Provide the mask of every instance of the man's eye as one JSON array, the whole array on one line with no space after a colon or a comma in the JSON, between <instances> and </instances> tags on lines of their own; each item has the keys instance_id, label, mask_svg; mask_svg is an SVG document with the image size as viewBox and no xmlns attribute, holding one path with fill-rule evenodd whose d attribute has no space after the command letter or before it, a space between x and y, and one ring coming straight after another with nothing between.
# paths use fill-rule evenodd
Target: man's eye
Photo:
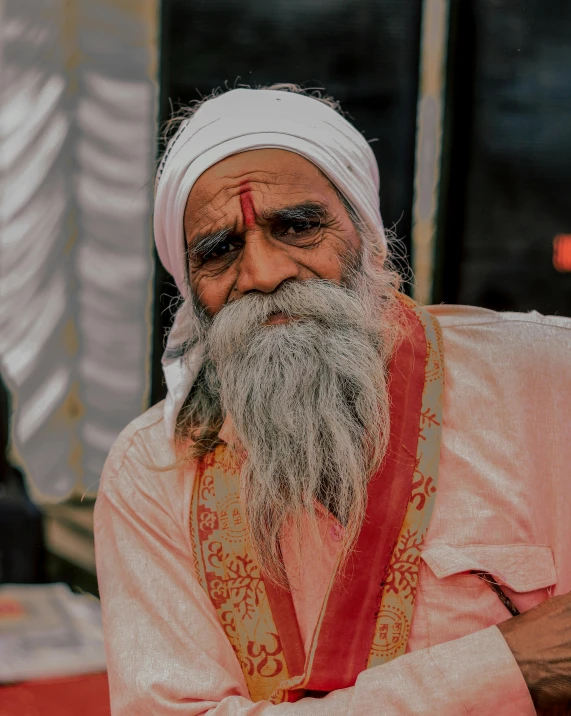
<instances>
[{"instance_id":1,"label":"man's eye","mask_svg":"<svg viewBox=\"0 0 571 716\"><path fill-rule=\"evenodd\" d=\"M320 221L315 221L306 220L302 221L291 222L281 230L281 236L296 236L315 232L320 226Z\"/></svg>"},{"instance_id":2,"label":"man's eye","mask_svg":"<svg viewBox=\"0 0 571 716\"><path fill-rule=\"evenodd\" d=\"M215 259L220 258L226 255L237 248L239 242L236 240L228 239L220 242L203 256L203 262Z\"/></svg>"}]
</instances>

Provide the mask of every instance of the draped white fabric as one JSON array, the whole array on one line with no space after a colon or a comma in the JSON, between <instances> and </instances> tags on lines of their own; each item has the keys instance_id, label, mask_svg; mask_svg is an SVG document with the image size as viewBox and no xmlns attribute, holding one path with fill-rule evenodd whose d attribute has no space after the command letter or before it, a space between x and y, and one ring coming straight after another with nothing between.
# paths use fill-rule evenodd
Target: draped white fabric
<instances>
[{"instance_id":1,"label":"draped white fabric","mask_svg":"<svg viewBox=\"0 0 571 716\"><path fill-rule=\"evenodd\" d=\"M13 397L12 439L15 455L41 496L60 499L76 491L95 493L105 457L118 432L148 405L152 256L151 218L152 185L155 162L156 88L156 0L4 0L0 28L1 73L0 86L0 154L2 201L0 207L0 369Z\"/></svg>"}]
</instances>

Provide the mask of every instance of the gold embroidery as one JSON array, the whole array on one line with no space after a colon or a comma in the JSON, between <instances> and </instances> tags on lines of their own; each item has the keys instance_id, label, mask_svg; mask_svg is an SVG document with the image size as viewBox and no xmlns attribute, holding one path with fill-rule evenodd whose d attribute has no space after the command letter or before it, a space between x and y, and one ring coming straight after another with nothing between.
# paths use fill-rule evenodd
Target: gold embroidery
<instances>
[{"instance_id":1,"label":"gold embroidery","mask_svg":"<svg viewBox=\"0 0 571 716\"><path fill-rule=\"evenodd\" d=\"M198 572L201 583L217 611L221 623L240 663L251 697L257 701L269 698L288 675L287 668L280 639L272 616L264 583L258 566L250 556L245 519L239 497L239 471L236 465L231 463L225 445L220 445L204 462L194 488L192 526L194 551L199 567Z\"/></svg>"}]
</instances>

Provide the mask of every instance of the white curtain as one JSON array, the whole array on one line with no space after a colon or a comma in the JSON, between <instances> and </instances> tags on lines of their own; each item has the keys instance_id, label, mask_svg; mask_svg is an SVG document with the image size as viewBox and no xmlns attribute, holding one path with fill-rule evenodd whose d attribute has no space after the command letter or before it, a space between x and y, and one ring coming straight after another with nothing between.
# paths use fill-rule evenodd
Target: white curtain
<instances>
[{"instance_id":1,"label":"white curtain","mask_svg":"<svg viewBox=\"0 0 571 716\"><path fill-rule=\"evenodd\" d=\"M39 496L61 499L73 493L95 493L105 456L120 430L147 406L149 389L152 279L152 238L151 234L152 178L155 164L157 0L4 0L0 22L0 191L0 369L13 397L12 441L15 455Z\"/></svg>"}]
</instances>

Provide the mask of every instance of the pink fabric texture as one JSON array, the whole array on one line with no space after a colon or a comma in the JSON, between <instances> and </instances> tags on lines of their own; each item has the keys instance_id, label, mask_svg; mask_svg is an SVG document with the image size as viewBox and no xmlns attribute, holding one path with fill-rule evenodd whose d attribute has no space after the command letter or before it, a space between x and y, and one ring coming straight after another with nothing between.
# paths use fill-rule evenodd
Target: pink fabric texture
<instances>
[{"instance_id":1,"label":"pink fabric texture","mask_svg":"<svg viewBox=\"0 0 571 716\"><path fill-rule=\"evenodd\" d=\"M492 573L521 612L555 594L571 591L571 442L568 437L571 420L571 320L528 314L502 314L470 307L430 306L443 328L445 367L444 417L438 494L423 553L414 618L406 655L361 673L354 687L333 692L322 699L305 698L294 704L253 703L248 696L241 669L209 599L195 578L188 523L194 473L153 470L174 460L165 432L162 405L158 404L125 429L108 457L96 508L96 553L106 635L112 713L117 716L151 713L158 716L211 714L215 716L269 716L290 713L294 716L330 714L398 716L529 716L535 713L525 682L496 624L511 616L493 591L468 570L481 569ZM309 640L338 545L334 531L324 529L325 548L305 543L299 556L286 547L286 564L296 584L293 596L304 641Z\"/></svg>"}]
</instances>

